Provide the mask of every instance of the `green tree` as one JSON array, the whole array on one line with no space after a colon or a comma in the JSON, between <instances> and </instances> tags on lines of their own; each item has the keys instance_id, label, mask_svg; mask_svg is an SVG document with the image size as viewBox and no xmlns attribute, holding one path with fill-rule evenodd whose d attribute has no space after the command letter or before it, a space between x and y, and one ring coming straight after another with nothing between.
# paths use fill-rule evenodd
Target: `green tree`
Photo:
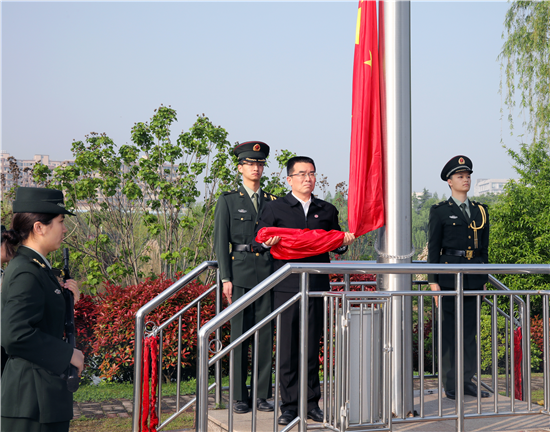
<instances>
[{"instance_id":1,"label":"green tree","mask_svg":"<svg viewBox=\"0 0 550 432\"><path fill-rule=\"evenodd\" d=\"M513 1L506 15L505 22L505 32L502 36L505 40L500 56L501 66L505 71L505 103L509 109L509 120L511 131L513 127L513 109L516 105L517 91L520 95L519 109L525 113L527 119L524 124L533 137L533 142L547 139L550 131L550 1Z\"/></svg>"},{"instance_id":2,"label":"green tree","mask_svg":"<svg viewBox=\"0 0 550 432\"><path fill-rule=\"evenodd\" d=\"M236 167L237 160L231 153L232 147L223 128L216 126L204 115L199 116L188 132L183 132L172 143L171 126L177 119L175 110L169 107L161 106L149 121L136 123L131 132L132 143L118 147L106 134L90 133L84 141L74 141L72 148L75 159L74 165L56 168L53 173L44 165L34 165L34 179L46 186L55 186L65 192L67 206L76 212L77 217L67 218L70 230L66 240L71 249L73 261L79 264L80 276L92 290L104 280L126 284L136 284L148 274L164 273L170 278L178 271L186 271L203 261L214 259L212 242L213 214L217 198L221 192L237 188L240 180ZM285 189L276 173L268 182L269 189L279 192ZM279 164L290 156L284 151L278 158Z\"/></svg>"},{"instance_id":3,"label":"green tree","mask_svg":"<svg viewBox=\"0 0 550 432\"><path fill-rule=\"evenodd\" d=\"M413 194L412 199L412 220L411 225L412 243L415 250L417 259L424 258L424 250L427 246L428 238L428 230L429 214L431 206L441 201L436 193L432 195L426 188L419 197Z\"/></svg>"},{"instance_id":4,"label":"green tree","mask_svg":"<svg viewBox=\"0 0 550 432\"><path fill-rule=\"evenodd\" d=\"M519 179L509 181L505 187L505 192L491 210L490 216L491 228L489 258L491 263L530 264L550 264L550 150L546 142L540 141L530 146L523 144L518 153L508 149L509 154L515 163L514 168L519 175ZM511 289L536 290L550 290L550 275L501 275L497 277ZM541 313L541 304L539 300L533 307L533 313Z\"/></svg>"}]
</instances>

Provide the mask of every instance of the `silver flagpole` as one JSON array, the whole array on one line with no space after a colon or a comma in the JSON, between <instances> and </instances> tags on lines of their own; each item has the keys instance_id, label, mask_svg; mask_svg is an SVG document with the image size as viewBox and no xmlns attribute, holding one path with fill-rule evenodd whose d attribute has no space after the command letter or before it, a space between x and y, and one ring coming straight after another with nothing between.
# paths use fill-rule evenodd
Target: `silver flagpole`
<instances>
[{"instance_id":1,"label":"silver flagpole","mask_svg":"<svg viewBox=\"0 0 550 432\"><path fill-rule=\"evenodd\" d=\"M384 196L386 225L378 231L378 242L379 262L394 263L409 263L413 254L411 236L411 100L410 69L410 1L389 0L379 2L379 25L381 97L383 150L385 177L385 185ZM393 351L392 402L392 412L400 419L412 414L414 408L412 360L412 317L411 298L394 298L392 312L392 343ZM378 289L388 291L404 291L411 290L412 282L411 275L378 275Z\"/></svg>"}]
</instances>

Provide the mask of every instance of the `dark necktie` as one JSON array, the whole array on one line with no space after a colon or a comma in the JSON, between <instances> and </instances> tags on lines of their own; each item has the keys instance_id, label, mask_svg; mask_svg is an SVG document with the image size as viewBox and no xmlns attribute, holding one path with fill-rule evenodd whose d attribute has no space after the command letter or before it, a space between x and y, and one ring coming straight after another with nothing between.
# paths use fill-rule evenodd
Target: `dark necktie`
<instances>
[{"instance_id":1,"label":"dark necktie","mask_svg":"<svg viewBox=\"0 0 550 432\"><path fill-rule=\"evenodd\" d=\"M467 212L466 209L466 203L462 203L460 206L461 209L467 221L469 221L469 217Z\"/></svg>"},{"instance_id":2,"label":"dark necktie","mask_svg":"<svg viewBox=\"0 0 550 432\"><path fill-rule=\"evenodd\" d=\"M258 212L258 195L257 193L253 193L252 198L252 202L255 208L256 212Z\"/></svg>"}]
</instances>

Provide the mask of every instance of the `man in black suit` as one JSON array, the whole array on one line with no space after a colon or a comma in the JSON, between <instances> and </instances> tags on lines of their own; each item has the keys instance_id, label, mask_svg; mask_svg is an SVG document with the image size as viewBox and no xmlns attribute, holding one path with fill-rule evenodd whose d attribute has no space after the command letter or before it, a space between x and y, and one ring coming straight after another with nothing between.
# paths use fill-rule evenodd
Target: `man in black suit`
<instances>
[{"instance_id":1,"label":"man in black suit","mask_svg":"<svg viewBox=\"0 0 550 432\"><path fill-rule=\"evenodd\" d=\"M453 158L446 164L441 173L441 179L448 183L452 194L449 199L432 206L429 217L428 263L460 264L488 263L489 229L489 216L486 206L468 199L467 195L471 185L472 162L468 157L460 155ZM451 399L455 399L456 376L455 359L456 355L455 324L455 297L445 296L442 300L443 315L442 320L442 371L440 371L446 396ZM477 396L477 388L471 381L477 368L475 332L476 334L476 298L472 296L464 296L464 394ZM431 291L455 290L455 274L431 274L429 278ZM486 289L487 275L472 275L464 275L463 290L477 290ZM481 390L481 397L489 397L489 393Z\"/></svg>"},{"instance_id":2,"label":"man in black suit","mask_svg":"<svg viewBox=\"0 0 550 432\"><path fill-rule=\"evenodd\" d=\"M307 229L340 230L337 209L331 204L313 196L316 178L314 161L308 157L299 156L290 159L287 164L287 179L292 191L283 198L268 203L262 212L258 230L264 227L274 227ZM282 414L279 418L278 423L286 426L297 416L299 392L299 318L300 310L299 303L295 303L282 314L281 327L277 329L280 335L280 387L282 403L280 407ZM308 342L307 352L308 358L308 418L318 422L323 422L323 413L318 404L321 395L319 377L319 342L322 334L323 318L323 300L319 298L309 299ZM299 291L299 275L291 275L274 288L274 308L280 307ZM288 262L330 263L329 253L317 255L312 250L312 257L289 261L281 260L274 260L274 271L278 270ZM309 291L326 291L330 289L328 275L310 275ZM353 242L355 237L350 233L346 233L343 243L335 252L341 254L347 250L347 246ZM272 237L265 244L271 247L278 242L278 237Z\"/></svg>"}]
</instances>

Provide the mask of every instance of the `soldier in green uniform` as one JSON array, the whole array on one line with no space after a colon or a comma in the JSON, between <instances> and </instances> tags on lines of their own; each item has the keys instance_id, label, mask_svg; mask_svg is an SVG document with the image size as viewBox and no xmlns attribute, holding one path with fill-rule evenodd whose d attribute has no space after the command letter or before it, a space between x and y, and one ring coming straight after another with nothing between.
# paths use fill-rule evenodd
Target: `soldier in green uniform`
<instances>
[{"instance_id":1,"label":"soldier in green uniform","mask_svg":"<svg viewBox=\"0 0 550 432\"><path fill-rule=\"evenodd\" d=\"M486 205L468 200L467 194L471 186L472 161L467 157L460 155L454 157L446 164L441 173L441 179L448 183L452 194L449 199L432 206L429 217L428 263L459 264L488 263L489 231L489 217ZM446 396L451 399L455 399L456 380L455 297L444 296L442 300L442 368L440 372ZM471 380L477 370L476 345L475 335L476 331L476 298L472 296L464 296L464 394L477 396L478 388ZM455 274L431 274L429 278L431 291L455 290ZM486 289L487 275L473 275L464 275L464 290L477 290ZM489 397L489 392L481 391L481 397Z\"/></svg>"},{"instance_id":2,"label":"soldier in green uniform","mask_svg":"<svg viewBox=\"0 0 550 432\"><path fill-rule=\"evenodd\" d=\"M84 365L84 357L81 351L74 348L63 340L65 316L65 299L60 285L46 256L59 248L67 230L64 225L65 214L73 215L64 208L62 191L49 189L19 187L12 207L14 214L11 229L21 242L16 254L8 266L3 279L1 297L1 342L9 357L2 377L1 398L2 431L9 432L67 432L73 415L73 404L72 393L68 391L66 381L61 377L72 363L81 372Z\"/></svg>"},{"instance_id":3,"label":"soldier in green uniform","mask_svg":"<svg viewBox=\"0 0 550 432\"><path fill-rule=\"evenodd\" d=\"M254 241L258 218L266 202L276 200L276 197L260 189L260 183L269 149L268 145L259 141L250 141L239 145L233 151L239 160L238 170L242 174L243 184L238 190L223 193L218 200L215 211L214 245L223 284L223 292L230 303L238 299L272 273L272 258L269 251ZM273 325L263 326L259 333L259 358L256 408L261 411L274 411L273 403L266 400L272 397L272 363ZM236 414L250 412L251 400L246 384L248 372L248 353L252 339L250 338L234 351L234 404L233 409ZM234 340L272 312L272 293L268 293L248 307L231 320L231 340Z\"/></svg>"}]
</instances>

